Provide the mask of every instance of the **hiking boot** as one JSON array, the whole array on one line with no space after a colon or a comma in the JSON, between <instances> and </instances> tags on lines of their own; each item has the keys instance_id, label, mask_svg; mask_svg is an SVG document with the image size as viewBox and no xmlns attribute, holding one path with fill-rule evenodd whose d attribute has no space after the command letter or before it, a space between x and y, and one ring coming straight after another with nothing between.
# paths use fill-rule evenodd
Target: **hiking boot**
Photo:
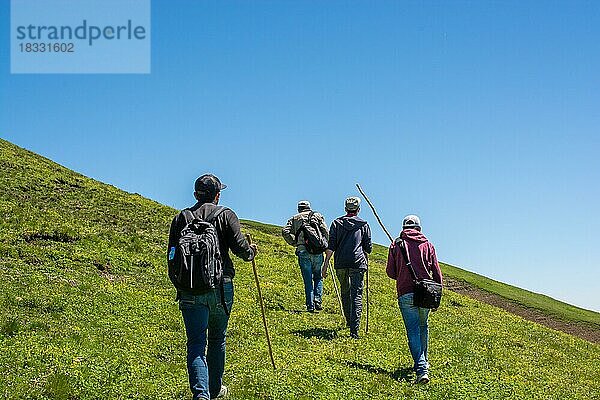
<instances>
[{"instance_id":1,"label":"hiking boot","mask_svg":"<svg viewBox=\"0 0 600 400\"><path fill-rule=\"evenodd\" d=\"M315 309L313 308L307 308L307 312L311 313L315 313Z\"/></svg>"},{"instance_id":2,"label":"hiking boot","mask_svg":"<svg viewBox=\"0 0 600 400\"><path fill-rule=\"evenodd\" d=\"M216 399L224 399L227 397L228 393L228 389L226 386L222 385L219 393L216 397L212 398L211 399L211 400Z\"/></svg>"},{"instance_id":3,"label":"hiking boot","mask_svg":"<svg viewBox=\"0 0 600 400\"><path fill-rule=\"evenodd\" d=\"M320 311L323 310L322 305L321 303L317 302L315 302L314 305L316 311Z\"/></svg>"},{"instance_id":4,"label":"hiking boot","mask_svg":"<svg viewBox=\"0 0 600 400\"><path fill-rule=\"evenodd\" d=\"M351 338L354 339L359 339L359 337L358 333L355 333L351 332L350 335Z\"/></svg>"},{"instance_id":5,"label":"hiking boot","mask_svg":"<svg viewBox=\"0 0 600 400\"><path fill-rule=\"evenodd\" d=\"M429 383L430 380L427 373L426 372L419 375L417 377L415 383L418 384L425 384Z\"/></svg>"}]
</instances>

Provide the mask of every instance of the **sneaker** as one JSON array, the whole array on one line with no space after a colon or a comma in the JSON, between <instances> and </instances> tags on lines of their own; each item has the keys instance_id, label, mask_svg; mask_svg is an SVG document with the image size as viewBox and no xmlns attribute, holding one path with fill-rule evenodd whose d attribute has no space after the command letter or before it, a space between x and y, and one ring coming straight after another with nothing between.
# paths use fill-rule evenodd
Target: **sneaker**
<instances>
[{"instance_id":1,"label":"sneaker","mask_svg":"<svg viewBox=\"0 0 600 400\"><path fill-rule=\"evenodd\" d=\"M423 374L417 376L415 383L418 384L426 384L430 382L430 380L427 373L423 373Z\"/></svg>"},{"instance_id":2,"label":"sneaker","mask_svg":"<svg viewBox=\"0 0 600 400\"><path fill-rule=\"evenodd\" d=\"M313 308L307 308L307 312L311 313L315 313L315 309Z\"/></svg>"},{"instance_id":3,"label":"sneaker","mask_svg":"<svg viewBox=\"0 0 600 400\"><path fill-rule=\"evenodd\" d=\"M358 333L355 333L351 332L350 335L351 338L354 339L359 339L359 337Z\"/></svg>"},{"instance_id":4,"label":"sneaker","mask_svg":"<svg viewBox=\"0 0 600 400\"><path fill-rule=\"evenodd\" d=\"M228 393L228 389L226 386L222 385L219 394L215 397L210 399L224 399L227 397Z\"/></svg>"},{"instance_id":5,"label":"sneaker","mask_svg":"<svg viewBox=\"0 0 600 400\"><path fill-rule=\"evenodd\" d=\"M319 311L323 310L322 305L321 303L315 302L314 304L315 310Z\"/></svg>"}]
</instances>

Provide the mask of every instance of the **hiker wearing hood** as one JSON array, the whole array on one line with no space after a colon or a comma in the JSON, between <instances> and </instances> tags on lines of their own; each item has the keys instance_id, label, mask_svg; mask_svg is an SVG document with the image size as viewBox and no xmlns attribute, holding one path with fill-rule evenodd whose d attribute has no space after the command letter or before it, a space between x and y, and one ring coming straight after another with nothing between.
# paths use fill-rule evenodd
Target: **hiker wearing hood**
<instances>
[{"instance_id":1,"label":"hiker wearing hood","mask_svg":"<svg viewBox=\"0 0 600 400\"><path fill-rule=\"evenodd\" d=\"M437 259L435 248L421 232L420 219L415 215L409 215L403 219L403 229L398 237L389 248L386 272L390 278L396 280L396 286L398 298L398 302L406 329L409 347L414 363L413 368L417 375L416 383L429 383L428 372L429 368L428 357L428 321L429 309L413 306L413 297L415 288L413 278L402 255L401 248L404 243L411 264L418 279L430 278L441 284L442 280L442 274Z\"/></svg>"},{"instance_id":2,"label":"hiker wearing hood","mask_svg":"<svg viewBox=\"0 0 600 400\"><path fill-rule=\"evenodd\" d=\"M323 272L323 277L326 277L330 259L334 255L334 267L340 283L342 304L347 325L350 329L350 334L352 338L358 339L358 332L362 309L362 298L364 274L368 266L367 254L371 253L372 245L370 228L367 222L358 216L360 209L360 199L356 197L349 197L345 202L345 209L347 214L334 220L331 225L329 240Z\"/></svg>"}]
</instances>

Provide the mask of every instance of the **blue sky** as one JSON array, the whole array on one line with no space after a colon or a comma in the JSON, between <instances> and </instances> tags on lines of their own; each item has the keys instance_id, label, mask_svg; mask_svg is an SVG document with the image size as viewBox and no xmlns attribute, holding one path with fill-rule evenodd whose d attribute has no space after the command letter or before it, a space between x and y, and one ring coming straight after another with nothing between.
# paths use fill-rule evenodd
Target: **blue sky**
<instances>
[{"instance_id":1,"label":"blue sky","mask_svg":"<svg viewBox=\"0 0 600 400\"><path fill-rule=\"evenodd\" d=\"M444 262L600 312L599 279L600 134L600 2L498 2L182 1L152 1L151 75L10 74L8 1L0 2L0 136L91 177L180 209L192 202L192 181L203 172L213 172L229 185L221 200L244 218L282 225L294 211L298 200L307 199L331 221L342 213L344 197L356 194L354 183L360 182L378 208L387 227L397 235L404 214L420 214L424 228ZM371 222L376 242L385 244L387 239L365 206L362 215Z\"/></svg>"}]
</instances>

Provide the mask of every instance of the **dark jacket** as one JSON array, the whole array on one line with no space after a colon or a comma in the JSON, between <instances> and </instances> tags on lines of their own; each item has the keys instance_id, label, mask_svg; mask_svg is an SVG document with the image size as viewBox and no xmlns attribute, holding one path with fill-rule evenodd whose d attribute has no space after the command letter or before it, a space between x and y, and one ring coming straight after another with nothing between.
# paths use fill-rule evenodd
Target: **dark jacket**
<instances>
[{"instance_id":1,"label":"dark jacket","mask_svg":"<svg viewBox=\"0 0 600 400\"><path fill-rule=\"evenodd\" d=\"M223 275L232 278L235 276L235 269L229 253L229 249L238 257L246 261L251 261L255 255L252 249L241 232L239 220L235 213L229 209L224 209L213 222L218 232L220 253L223 259ZM169 237L169 248L176 247L182 230L185 225L185 218L181 212L172 220ZM217 206L212 203L197 203L189 208L195 215L204 219L214 210Z\"/></svg>"},{"instance_id":2,"label":"dark jacket","mask_svg":"<svg viewBox=\"0 0 600 400\"><path fill-rule=\"evenodd\" d=\"M412 276L406 264L402 255L400 247L402 240L405 241L408 251L408 255L412 266L418 279L432 279L441 284L443 277L438 262L434 246L428 240L420 231L413 229L405 229L389 248L386 272L389 277L396 280L396 287L398 296L414 292L414 284Z\"/></svg>"},{"instance_id":3,"label":"dark jacket","mask_svg":"<svg viewBox=\"0 0 600 400\"><path fill-rule=\"evenodd\" d=\"M328 249L334 251L334 269L354 268L367 269L367 254L372 252L372 245L370 227L366 221L354 215L347 215L338 218L333 221L330 228Z\"/></svg>"}]
</instances>

